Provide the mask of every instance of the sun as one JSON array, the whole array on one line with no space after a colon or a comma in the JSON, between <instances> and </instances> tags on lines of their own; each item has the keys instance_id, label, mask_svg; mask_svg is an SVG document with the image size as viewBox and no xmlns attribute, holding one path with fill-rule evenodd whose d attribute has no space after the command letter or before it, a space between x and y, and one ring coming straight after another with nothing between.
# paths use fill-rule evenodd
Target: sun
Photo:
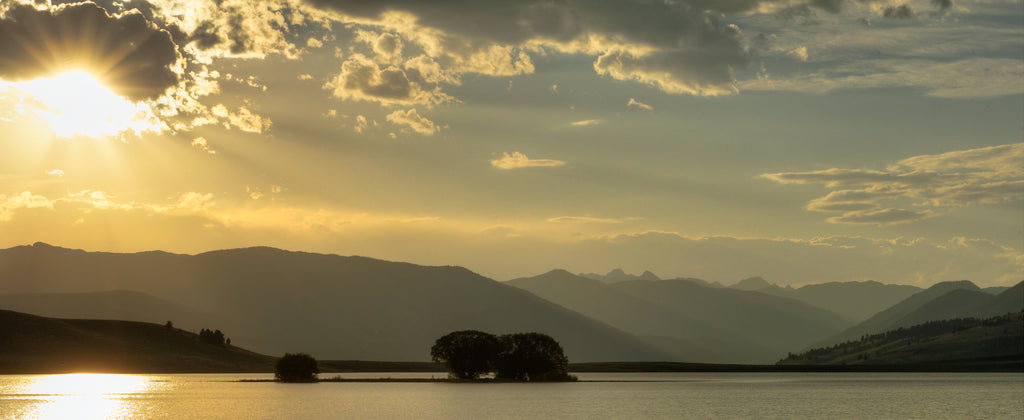
<instances>
[{"instance_id":1,"label":"sun","mask_svg":"<svg viewBox=\"0 0 1024 420\"><path fill-rule=\"evenodd\" d=\"M29 81L5 83L8 89L17 93L21 100L19 112L31 114L48 122L56 136L66 138L81 136L97 138L107 136L114 136L130 131L137 135L143 132L161 132L168 127L155 115L147 104L142 102L135 103L116 94L87 72L79 71L70 71L48 78L41 78Z\"/></svg>"}]
</instances>

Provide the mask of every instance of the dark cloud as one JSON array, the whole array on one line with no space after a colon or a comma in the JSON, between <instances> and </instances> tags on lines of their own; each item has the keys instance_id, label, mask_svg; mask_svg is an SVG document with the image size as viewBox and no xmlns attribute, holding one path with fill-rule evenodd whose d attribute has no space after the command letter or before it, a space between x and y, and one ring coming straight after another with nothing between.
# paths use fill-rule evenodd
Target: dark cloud
<instances>
[{"instance_id":1,"label":"dark cloud","mask_svg":"<svg viewBox=\"0 0 1024 420\"><path fill-rule=\"evenodd\" d=\"M914 12L908 5L904 4L905 5L886 7L883 11L883 17L887 18L902 19L909 19L914 17Z\"/></svg>"},{"instance_id":2,"label":"dark cloud","mask_svg":"<svg viewBox=\"0 0 1024 420\"><path fill-rule=\"evenodd\" d=\"M809 4L825 11L833 14L838 13L841 11L842 0L812 0Z\"/></svg>"},{"instance_id":3,"label":"dark cloud","mask_svg":"<svg viewBox=\"0 0 1024 420\"><path fill-rule=\"evenodd\" d=\"M322 87L333 92L333 95L340 99L374 101L384 104L417 104L432 105L449 101L453 99L436 89L432 91L424 89L419 82L411 80L403 70L393 66L382 69L375 63L364 56L358 54L350 56L342 65L340 73Z\"/></svg>"},{"instance_id":4,"label":"dark cloud","mask_svg":"<svg viewBox=\"0 0 1024 420\"><path fill-rule=\"evenodd\" d=\"M38 10L30 5L15 5L9 8L0 20L0 78L8 80L26 80L55 74L73 69L84 69L100 79L115 92L135 100L159 96L179 81L180 75L171 68L181 58L169 32L159 28L140 13L134 11L112 15L93 3L77 3L55 6L50 9Z\"/></svg>"},{"instance_id":5,"label":"dark cloud","mask_svg":"<svg viewBox=\"0 0 1024 420\"><path fill-rule=\"evenodd\" d=\"M803 4L785 8L776 13L775 17L780 20L790 22L798 22L802 24L810 24L817 23L814 12L809 4Z\"/></svg>"},{"instance_id":6,"label":"dark cloud","mask_svg":"<svg viewBox=\"0 0 1024 420\"><path fill-rule=\"evenodd\" d=\"M931 0L931 5L937 8L941 11L946 11L951 8L953 4L952 0Z\"/></svg>"}]
</instances>

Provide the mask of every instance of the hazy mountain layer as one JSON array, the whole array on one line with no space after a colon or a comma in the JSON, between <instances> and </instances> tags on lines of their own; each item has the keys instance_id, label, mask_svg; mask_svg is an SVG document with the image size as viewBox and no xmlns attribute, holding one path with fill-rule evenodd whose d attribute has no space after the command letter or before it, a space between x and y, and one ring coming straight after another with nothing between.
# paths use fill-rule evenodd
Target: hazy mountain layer
<instances>
[{"instance_id":1,"label":"hazy mountain layer","mask_svg":"<svg viewBox=\"0 0 1024 420\"><path fill-rule=\"evenodd\" d=\"M490 280L460 267L428 267L363 258L284 251L270 248L253 248L210 252L193 256L153 252L130 254L93 253L39 244L0 250L0 293L55 293L136 290L212 314L208 327L221 329L238 345L273 355L301 350L322 359L403 360L429 360L429 348L437 337L454 330L478 329L495 333L534 331L550 334L562 344L571 361L660 360L671 358L628 334L539 298L522 290Z\"/></svg>"},{"instance_id":2,"label":"hazy mountain layer","mask_svg":"<svg viewBox=\"0 0 1024 420\"><path fill-rule=\"evenodd\" d=\"M508 283L564 306L627 331L633 332L661 348L675 353L682 359L694 362L739 363L764 363L776 360L794 346L803 346L850 325L839 316L794 300L752 292L707 287L687 280L627 281L608 284L574 275L562 270L556 270L539 276L512 280Z\"/></svg>"},{"instance_id":3,"label":"hazy mountain layer","mask_svg":"<svg viewBox=\"0 0 1024 420\"><path fill-rule=\"evenodd\" d=\"M826 346L846 341L856 340L863 336L937 320L972 317L983 318L1024 310L1024 281L994 296L984 292L970 281L940 282L906 299L866 320L826 340L821 341L817 345Z\"/></svg>"},{"instance_id":4,"label":"hazy mountain layer","mask_svg":"<svg viewBox=\"0 0 1024 420\"><path fill-rule=\"evenodd\" d=\"M860 322L922 290L918 287L907 285L894 285L884 284L874 281L862 282L833 282L809 285L798 288L781 288L773 285L757 290L763 293L796 299L816 307L829 310L845 317L853 322Z\"/></svg>"},{"instance_id":5,"label":"hazy mountain layer","mask_svg":"<svg viewBox=\"0 0 1024 420\"><path fill-rule=\"evenodd\" d=\"M221 326L211 324L221 318L212 314L139 292L124 290L81 293L35 293L0 295L0 308L47 317L118 320L130 320L162 324L171 319L175 326L187 330L198 331L202 328L217 328Z\"/></svg>"}]
</instances>

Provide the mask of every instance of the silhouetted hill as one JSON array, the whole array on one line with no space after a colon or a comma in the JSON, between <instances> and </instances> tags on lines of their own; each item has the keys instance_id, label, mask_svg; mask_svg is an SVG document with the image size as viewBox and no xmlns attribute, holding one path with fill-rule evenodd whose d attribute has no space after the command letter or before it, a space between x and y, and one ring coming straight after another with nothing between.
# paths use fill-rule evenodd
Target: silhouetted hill
<instances>
[{"instance_id":1,"label":"silhouetted hill","mask_svg":"<svg viewBox=\"0 0 1024 420\"><path fill-rule=\"evenodd\" d=\"M0 295L0 309L4 309L47 317L60 318L100 319L117 320L130 320L163 324L167 321L173 321L175 326L188 330L196 330L210 326L210 322L219 318L193 308L167 301L144 293L126 290L81 293L35 293Z\"/></svg>"},{"instance_id":2,"label":"silhouetted hill","mask_svg":"<svg viewBox=\"0 0 1024 420\"><path fill-rule=\"evenodd\" d=\"M429 267L364 258L296 252L261 247L210 252L192 256L153 252L130 254L95 253L35 244L0 251L0 293L60 293L128 289L150 294L213 314L210 324L229 332L235 344L270 354L303 351L322 359L342 359L420 361L429 359L429 348L437 337L455 330L477 329L495 333L534 331L548 334L560 341L571 361L658 360L670 358L633 336L542 299L522 290L490 280L460 267Z\"/></svg>"},{"instance_id":3,"label":"silhouetted hill","mask_svg":"<svg viewBox=\"0 0 1024 420\"><path fill-rule=\"evenodd\" d=\"M845 331L817 344L819 346L827 346L837 343L859 339L863 335L868 335L930 321L964 317L985 317L1019 311L1024 308L1024 298L1013 299L1017 296L1024 296L1021 292L1021 283L995 296L983 292L970 281L940 282L906 299Z\"/></svg>"},{"instance_id":4,"label":"silhouetted hill","mask_svg":"<svg viewBox=\"0 0 1024 420\"><path fill-rule=\"evenodd\" d=\"M848 324L839 316L794 300L745 291L705 287L689 280L630 281L608 284L574 275L562 270L556 270L536 277L511 280L509 284L526 289L537 295L627 331L634 332L646 340L689 361L725 363L760 363L775 360L796 343L808 344L841 329Z\"/></svg>"},{"instance_id":5,"label":"silhouetted hill","mask_svg":"<svg viewBox=\"0 0 1024 420\"><path fill-rule=\"evenodd\" d=\"M788 288L772 287L764 288L757 290L763 293L796 299L816 307L829 310L845 317L853 322L860 322L922 290L916 286L883 284L875 281L864 281L862 282L832 282L808 285L797 288Z\"/></svg>"},{"instance_id":6,"label":"silhouetted hill","mask_svg":"<svg viewBox=\"0 0 1024 420\"><path fill-rule=\"evenodd\" d=\"M798 354L793 354L777 363L784 365L823 364L832 365L871 365L914 364L957 361L962 364L983 366L998 363L1014 366L1019 370L1024 366L1024 311L980 320L975 318L960 318L929 322L876 334L864 336L860 339L824 348L819 348ZM949 293L959 293L965 290L956 290Z\"/></svg>"},{"instance_id":7,"label":"silhouetted hill","mask_svg":"<svg viewBox=\"0 0 1024 420\"><path fill-rule=\"evenodd\" d=\"M155 324L127 321L46 318L12 311L0 310L0 373L8 374L19 373L114 372L139 373L273 372L274 358L232 346L211 344L200 340L196 334Z\"/></svg>"}]
</instances>

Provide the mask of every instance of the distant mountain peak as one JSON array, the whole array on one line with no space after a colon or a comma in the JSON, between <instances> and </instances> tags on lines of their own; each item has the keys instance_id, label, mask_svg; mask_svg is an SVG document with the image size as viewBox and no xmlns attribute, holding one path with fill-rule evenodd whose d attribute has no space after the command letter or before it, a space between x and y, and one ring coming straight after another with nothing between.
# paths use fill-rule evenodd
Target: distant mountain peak
<instances>
[{"instance_id":1,"label":"distant mountain peak","mask_svg":"<svg viewBox=\"0 0 1024 420\"><path fill-rule=\"evenodd\" d=\"M606 273L605 277L608 278L615 278L626 277L626 273L621 269L620 268L616 268Z\"/></svg>"},{"instance_id":2,"label":"distant mountain peak","mask_svg":"<svg viewBox=\"0 0 1024 420\"><path fill-rule=\"evenodd\" d=\"M661 279L656 275L650 271L646 270L639 276L640 279L645 280L656 281L660 281Z\"/></svg>"},{"instance_id":3,"label":"distant mountain peak","mask_svg":"<svg viewBox=\"0 0 1024 420\"><path fill-rule=\"evenodd\" d=\"M755 276L740 281L730 287L735 289L752 291L765 289L774 286L774 284L768 282L761 277Z\"/></svg>"},{"instance_id":4,"label":"distant mountain peak","mask_svg":"<svg viewBox=\"0 0 1024 420\"><path fill-rule=\"evenodd\" d=\"M927 290L939 290L966 289L976 291L982 290L976 285L972 282L968 280L960 280L958 281L946 281L937 283L928 288Z\"/></svg>"}]
</instances>

